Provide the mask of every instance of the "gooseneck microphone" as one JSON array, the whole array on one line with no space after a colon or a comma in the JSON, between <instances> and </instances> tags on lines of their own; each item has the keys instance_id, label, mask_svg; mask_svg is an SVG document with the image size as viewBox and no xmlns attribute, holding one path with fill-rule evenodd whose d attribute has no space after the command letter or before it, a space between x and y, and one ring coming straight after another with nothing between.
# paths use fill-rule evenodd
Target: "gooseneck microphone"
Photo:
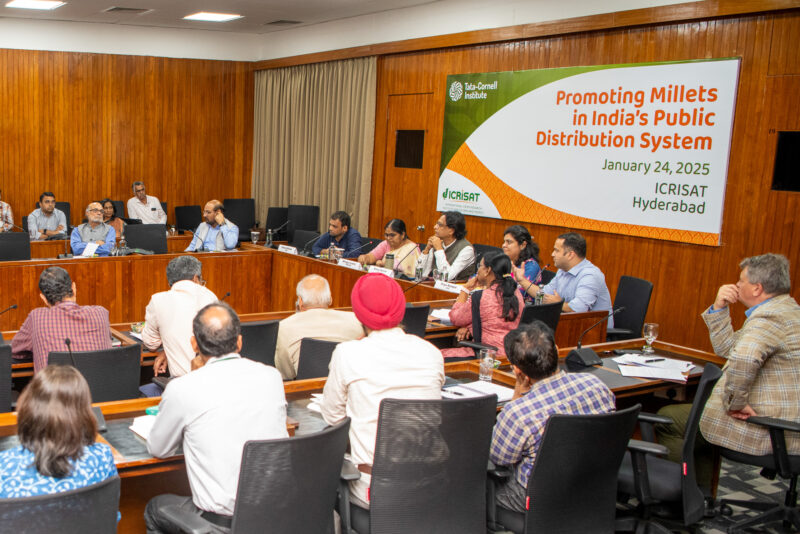
<instances>
[{"instance_id":1,"label":"gooseneck microphone","mask_svg":"<svg viewBox=\"0 0 800 534\"><path fill-rule=\"evenodd\" d=\"M0 310L0 315L2 315L7 312L18 307L15 303L7 308L1 311ZM0 345L3 345L5 342L1 332L0 334Z\"/></svg>"},{"instance_id":2,"label":"gooseneck microphone","mask_svg":"<svg viewBox=\"0 0 800 534\"><path fill-rule=\"evenodd\" d=\"M420 250L418 246L413 248L401 259L399 261L395 260L393 267L393 270L395 273L398 272L398 268L401 263L416 250Z\"/></svg>"},{"instance_id":3,"label":"gooseneck microphone","mask_svg":"<svg viewBox=\"0 0 800 534\"><path fill-rule=\"evenodd\" d=\"M231 295L231 292L229 291L220 299L220 302L226 301L224 300Z\"/></svg>"},{"instance_id":4,"label":"gooseneck microphone","mask_svg":"<svg viewBox=\"0 0 800 534\"><path fill-rule=\"evenodd\" d=\"M288 225L288 224L292 221L288 220L287 221L276 229L273 230L273 235L277 234L278 232Z\"/></svg>"},{"instance_id":5,"label":"gooseneck microphone","mask_svg":"<svg viewBox=\"0 0 800 534\"><path fill-rule=\"evenodd\" d=\"M581 367L587 367L600 364L602 366L602 361L593 349L589 348L582 348L581 344L584 335L614 315L624 310L624 305L612 310L608 315L607 315L585 330L579 338L576 348L571 351L566 358L566 362Z\"/></svg>"},{"instance_id":6,"label":"gooseneck microphone","mask_svg":"<svg viewBox=\"0 0 800 534\"><path fill-rule=\"evenodd\" d=\"M407 288L403 290L403 293L405 293L412 289L423 282L425 279L426 278L421 278L421 279L417 281L413 284Z\"/></svg>"},{"instance_id":7,"label":"gooseneck microphone","mask_svg":"<svg viewBox=\"0 0 800 534\"><path fill-rule=\"evenodd\" d=\"M67 346L70 357L71 363L72 361L72 366L77 368L77 367L71 347L71 342L70 338L65 338L64 341L65 345Z\"/></svg>"},{"instance_id":8,"label":"gooseneck microphone","mask_svg":"<svg viewBox=\"0 0 800 534\"><path fill-rule=\"evenodd\" d=\"M325 235L329 235L328 231L306 242L300 251L302 254L306 254L308 251L308 246L314 244Z\"/></svg>"}]
</instances>

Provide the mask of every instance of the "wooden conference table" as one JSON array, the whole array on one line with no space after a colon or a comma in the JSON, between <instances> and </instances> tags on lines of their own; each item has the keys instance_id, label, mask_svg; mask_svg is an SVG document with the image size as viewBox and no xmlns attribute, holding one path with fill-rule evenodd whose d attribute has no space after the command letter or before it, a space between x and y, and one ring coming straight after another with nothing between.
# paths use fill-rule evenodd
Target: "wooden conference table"
<instances>
[{"instance_id":1,"label":"wooden conference table","mask_svg":"<svg viewBox=\"0 0 800 534\"><path fill-rule=\"evenodd\" d=\"M186 495L190 494L182 455L161 459L153 458L147 452L145 443L128 429L133 417L143 415L146 408L158 404L159 397L96 404L102 409L108 424L108 431L99 436L99 440L108 443L112 448L122 483L120 506L122 517L118 532L142 532L144 528L142 515L145 504L152 497L160 493L173 492ZM618 348L642 347L643 339L593 345L603 359L604 366L584 370L595 374L615 392L620 407L646 400L654 391L676 386L661 380L621 376L608 351ZM284 383L290 421L290 433L300 435L317 431L325 426L320 415L307 409L311 394L321 392L325 382L324 378L288 382ZM657 341L654 345L657 354L689 360L698 365L691 371L688 385L695 385L705 363L723 364L723 360L714 354ZM0 450L16 446L16 413L0 413ZM477 378L478 362L459 362L445 365L447 376L460 381L471 381ZM502 368L494 373L493 381L513 388L514 374ZM560 366L564 367L563 358L570 350L566 348L559 350L561 359Z\"/></svg>"}]
</instances>

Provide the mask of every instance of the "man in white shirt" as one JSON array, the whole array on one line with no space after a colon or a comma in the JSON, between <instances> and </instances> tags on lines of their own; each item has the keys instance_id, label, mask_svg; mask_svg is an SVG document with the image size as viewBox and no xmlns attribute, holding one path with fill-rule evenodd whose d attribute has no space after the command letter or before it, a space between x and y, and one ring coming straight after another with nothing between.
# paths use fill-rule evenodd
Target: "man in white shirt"
<instances>
[{"instance_id":1,"label":"man in white shirt","mask_svg":"<svg viewBox=\"0 0 800 534\"><path fill-rule=\"evenodd\" d=\"M340 342L357 339L364 336L363 328L354 313L328 309L332 300L328 280L318 275L313 274L305 277L299 282L296 288L297 301L296 303L297 313L280 321L275 358L275 364L284 379L291 380L296 377L298 368L300 345L304 337Z\"/></svg>"},{"instance_id":2,"label":"man in white shirt","mask_svg":"<svg viewBox=\"0 0 800 534\"><path fill-rule=\"evenodd\" d=\"M159 199L153 196L146 195L146 189L144 183L140 181L133 182L132 188L135 196L131 198L127 201L127 213L129 218L141 220L143 224L166 224L167 220L167 216L162 207Z\"/></svg>"},{"instance_id":3,"label":"man in white shirt","mask_svg":"<svg viewBox=\"0 0 800 534\"><path fill-rule=\"evenodd\" d=\"M152 351L162 346L164 351L157 356L154 363L154 375L163 374L168 368L170 376L177 377L187 374L190 370L192 361L196 355L190 340L192 333L192 320L199 310L205 306L218 300L214 293L205 287L205 281L202 277L202 264L197 258L190 256L180 256L171 260L167 266L166 275L170 290L153 294L146 308L145 326L142 331L142 340L146 348Z\"/></svg>"},{"instance_id":4,"label":"man in white shirt","mask_svg":"<svg viewBox=\"0 0 800 534\"><path fill-rule=\"evenodd\" d=\"M166 507L178 506L224 528L229 528L234 508L243 448L246 441L284 438L288 436L286 425L286 403L282 381L276 369L241 357L238 353L241 348L240 322L236 314L226 303L213 303L200 310L194 319L192 345L197 353L200 368L170 382L162 398L157 416L147 441L148 452L157 457L171 456L182 443L192 498L168 494L160 495L150 500L144 514L148 534L181 532L162 511Z\"/></svg>"},{"instance_id":5,"label":"man in white shirt","mask_svg":"<svg viewBox=\"0 0 800 534\"><path fill-rule=\"evenodd\" d=\"M351 293L352 308L367 335L363 339L340 343L333 353L328 378L324 387L321 411L324 420L332 426L347 416L352 417L349 434L352 460L361 472L361 478L351 484L351 502L365 508L369 508L367 491L370 484L380 401L385 398L414 399L439 399L445 378L441 353L430 343L416 336L406 333L398 326L405 314L405 297L398 283L385 275L375 273L362 276L355 284Z\"/></svg>"},{"instance_id":6,"label":"man in white shirt","mask_svg":"<svg viewBox=\"0 0 800 534\"><path fill-rule=\"evenodd\" d=\"M437 270L442 275L442 279L449 281L468 278L476 272L474 248L470 242L465 239L466 233L465 217L460 212L454 211L443 212L434 226L434 235L428 239L427 247L418 259L418 266L423 267L423 276L428 276L433 270Z\"/></svg>"}]
</instances>

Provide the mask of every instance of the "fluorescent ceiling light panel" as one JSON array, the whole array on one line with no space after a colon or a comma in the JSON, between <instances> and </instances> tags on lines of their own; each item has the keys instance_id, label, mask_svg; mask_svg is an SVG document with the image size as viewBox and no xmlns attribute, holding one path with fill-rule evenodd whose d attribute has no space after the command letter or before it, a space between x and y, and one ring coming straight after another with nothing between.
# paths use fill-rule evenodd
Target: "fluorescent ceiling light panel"
<instances>
[{"instance_id":1,"label":"fluorescent ceiling light panel","mask_svg":"<svg viewBox=\"0 0 800 534\"><path fill-rule=\"evenodd\" d=\"M184 17L185 20L216 22L225 22L241 18L243 17L238 14L212 13L213 12L200 12Z\"/></svg>"},{"instance_id":2,"label":"fluorescent ceiling light panel","mask_svg":"<svg viewBox=\"0 0 800 534\"><path fill-rule=\"evenodd\" d=\"M47 10L52 10L66 4L61 1L39 0L13 0L5 4L5 7L26 9Z\"/></svg>"}]
</instances>

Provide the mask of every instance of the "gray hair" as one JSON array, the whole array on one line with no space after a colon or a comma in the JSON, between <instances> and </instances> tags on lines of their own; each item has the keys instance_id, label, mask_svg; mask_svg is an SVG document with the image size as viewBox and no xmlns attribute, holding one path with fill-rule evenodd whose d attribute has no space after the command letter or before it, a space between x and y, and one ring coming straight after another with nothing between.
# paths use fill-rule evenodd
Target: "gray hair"
<instances>
[{"instance_id":1,"label":"gray hair","mask_svg":"<svg viewBox=\"0 0 800 534\"><path fill-rule=\"evenodd\" d=\"M769 253L763 255L750 257L746 258L740 262L739 267L743 269L747 269L746 277L751 284L761 284L765 293L772 295L777 295L789 293L790 289L789 261L785 256L778 254Z\"/></svg>"},{"instance_id":2,"label":"gray hair","mask_svg":"<svg viewBox=\"0 0 800 534\"><path fill-rule=\"evenodd\" d=\"M98 204L99 206L100 204L101 210L103 206L102 203L95 201L93 201L88 204L85 210L85 213L88 215L89 212L91 207L93 204Z\"/></svg>"},{"instance_id":3,"label":"gray hair","mask_svg":"<svg viewBox=\"0 0 800 534\"><path fill-rule=\"evenodd\" d=\"M322 276L314 274L310 274L300 280L296 288L296 296L303 300L304 305L311 307L329 307L332 301L330 287L328 281ZM307 281L320 281L316 284L308 284L310 287L305 286Z\"/></svg>"},{"instance_id":4,"label":"gray hair","mask_svg":"<svg viewBox=\"0 0 800 534\"><path fill-rule=\"evenodd\" d=\"M196 276L201 276L202 270L202 265L200 261L193 256L185 255L172 259L167 266L166 270L167 280L170 287L176 282L184 280L192 280Z\"/></svg>"},{"instance_id":5,"label":"gray hair","mask_svg":"<svg viewBox=\"0 0 800 534\"><path fill-rule=\"evenodd\" d=\"M132 185L132 189L135 190L136 186L142 186L145 184L141 181L134 181Z\"/></svg>"}]
</instances>

